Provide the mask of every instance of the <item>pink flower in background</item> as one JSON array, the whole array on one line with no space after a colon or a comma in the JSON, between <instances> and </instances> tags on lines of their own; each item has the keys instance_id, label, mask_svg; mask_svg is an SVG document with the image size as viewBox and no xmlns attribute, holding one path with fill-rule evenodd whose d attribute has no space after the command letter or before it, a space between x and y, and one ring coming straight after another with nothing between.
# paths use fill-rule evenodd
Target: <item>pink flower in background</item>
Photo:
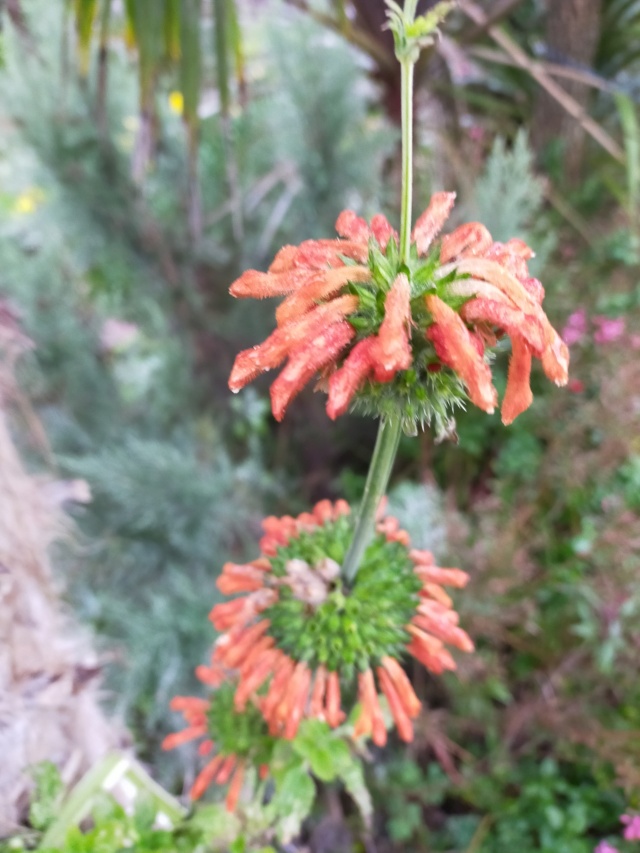
<instances>
[{"instance_id":1,"label":"pink flower in background","mask_svg":"<svg viewBox=\"0 0 640 853\"><path fill-rule=\"evenodd\" d=\"M115 318L107 318L104 322L100 331L100 341L103 351L110 354L122 352L131 346L140 337L140 330L137 325L126 321Z\"/></svg>"},{"instance_id":2,"label":"pink flower in background","mask_svg":"<svg viewBox=\"0 0 640 853\"><path fill-rule=\"evenodd\" d=\"M640 334L630 334L629 339L629 343L632 349L636 350L640 350Z\"/></svg>"},{"instance_id":3,"label":"pink flower in background","mask_svg":"<svg viewBox=\"0 0 640 853\"><path fill-rule=\"evenodd\" d=\"M618 849L614 847L605 841L601 841L594 850L594 853L619 853Z\"/></svg>"},{"instance_id":4,"label":"pink flower in background","mask_svg":"<svg viewBox=\"0 0 640 853\"><path fill-rule=\"evenodd\" d=\"M594 341L598 344L604 344L616 341L624 335L625 329L625 320L623 317L611 318L601 315L593 316L593 323L597 328L594 334Z\"/></svg>"},{"instance_id":5,"label":"pink flower in background","mask_svg":"<svg viewBox=\"0 0 640 853\"><path fill-rule=\"evenodd\" d=\"M627 814L621 816L620 820L626 827L623 834L624 839L629 841L640 840L640 815L625 815Z\"/></svg>"},{"instance_id":6,"label":"pink flower in background","mask_svg":"<svg viewBox=\"0 0 640 853\"><path fill-rule=\"evenodd\" d=\"M587 317L585 308L580 308L570 315L564 328L561 334L564 341L569 347L581 342L584 338L587 331Z\"/></svg>"},{"instance_id":7,"label":"pink flower in background","mask_svg":"<svg viewBox=\"0 0 640 853\"><path fill-rule=\"evenodd\" d=\"M584 384L581 380L573 378L569 380L567 387L570 392L578 394L584 392L585 388Z\"/></svg>"}]
</instances>

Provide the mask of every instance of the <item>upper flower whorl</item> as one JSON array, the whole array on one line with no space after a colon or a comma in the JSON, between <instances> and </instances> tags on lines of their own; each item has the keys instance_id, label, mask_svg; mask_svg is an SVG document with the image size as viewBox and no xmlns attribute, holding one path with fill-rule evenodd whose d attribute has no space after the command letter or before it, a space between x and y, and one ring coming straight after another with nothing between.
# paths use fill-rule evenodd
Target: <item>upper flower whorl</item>
<instances>
[{"instance_id":1,"label":"upper flower whorl","mask_svg":"<svg viewBox=\"0 0 640 853\"><path fill-rule=\"evenodd\" d=\"M235 393L261 373L287 363L270 389L275 419L281 420L291 399L319 372L328 393L327 412L334 419L356 402L379 414L398 413L406 423L436 419L443 421L447 407L463 404L465 396L484 411L493 412L498 402L485 354L504 333L511 337L512 351L506 394L502 404L502 421L509 424L533 401L529 384L532 356L539 359L548 378L562 386L568 379L568 350L542 310L544 291L539 281L529 275L527 264L534 252L520 239L496 243L482 223L466 223L443 237L436 249L433 245L454 205L455 193L436 193L413 229L411 256L404 264L398 256L398 236L384 216L376 215L369 224L351 211L342 211L336 223L339 239L310 241L280 249L267 273L249 270L231 285L231 294L239 298L285 296L276 313L277 328L264 342L237 355L228 384Z\"/></svg>"}]
</instances>

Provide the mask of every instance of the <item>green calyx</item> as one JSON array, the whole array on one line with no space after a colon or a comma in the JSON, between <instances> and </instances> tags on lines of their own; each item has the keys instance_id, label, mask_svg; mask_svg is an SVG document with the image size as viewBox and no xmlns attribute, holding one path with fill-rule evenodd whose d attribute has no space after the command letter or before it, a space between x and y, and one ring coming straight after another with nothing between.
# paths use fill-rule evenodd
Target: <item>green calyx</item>
<instances>
[{"instance_id":1,"label":"green calyx","mask_svg":"<svg viewBox=\"0 0 640 853\"><path fill-rule=\"evenodd\" d=\"M269 763L276 740L268 734L267 726L259 710L250 702L243 713L236 711L234 705L235 685L225 681L212 696L208 716L209 735L219 752L224 755L234 755L242 759L249 759L256 765Z\"/></svg>"},{"instance_id":2,"label":"green calyx","mask_svg":"<svg viewBox=\"0 0 640 853\"><path fill-rule=\"evenodd\" d=\"M446 276L437 276L440 265L438 245L426 258L418 256L416 247L412 244L407 263L401 263L397 241L390 239L384 252L371 240L368 262L372 277L369 282L348 285L349 291L359 297L359 309L347 319L355 329L359 340L377 334L384 319L386 296L397 276L402 273L407 276L411 287L411 344L413 363L408 370L399 372L388 384L368 380L354 398L353 409L368 415L400 418L403 430L407 435L415 435L418 429L433 424L437 435L441 437L450 433L455 411L466 406L468 399L463 383L453 371L441 364L431 343L425 335L433 319L426 307L424 296L435 294L458 312L469 298L449 295L449 287L453 281L468 279L469 275L459 274L454 270Z\"/></svg>"},{"instance_id":3,"label":"green calyx","mask_svg":"<svg viewBox=\"0 0 640 853\"><path fill-rule=\"evenodd\" d=\"M291 587L284 582L279 589L279 600L263 614L270 622L269 634L275 638L278 647L296 661L304 661L313 669L323 664L331 671L338 670L344 679L352 678L356 672L378 665L383 656L399 657L409 638L405 628L415 613L421 583L416 575L406 547L377 534L366 550L353 584L348 588L339 577L327 585L325 599L314 605L297 597ZM328 558L342 564L353 534L353 523L350 517L342 517L312 532L304 533L281 548L272 560L274 574L283 578L287 576L287 565L293 560L303 560L312 568Z\"/></svg>"}]
</instances>

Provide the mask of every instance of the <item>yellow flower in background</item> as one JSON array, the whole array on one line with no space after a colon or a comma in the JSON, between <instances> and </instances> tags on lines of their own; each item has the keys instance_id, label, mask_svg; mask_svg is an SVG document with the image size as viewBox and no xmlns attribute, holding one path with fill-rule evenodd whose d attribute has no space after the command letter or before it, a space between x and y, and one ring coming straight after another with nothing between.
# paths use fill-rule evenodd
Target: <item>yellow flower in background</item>
<instances>
[{"instance_id":1,"label":"yellow flower in background","mask_svg":"<svg viewBox=\"0 0 640 853\"><path fill-rule=\"evenodd\" d=\"M184 104L184 99L182 94L180 91L174 90L169 94L168 99L168 103L171 111L180 116L183 114Z\"/></svg>"},{"instance_id":2,"label":"yellow flower in background","mask_svg":"<svg viewBox=\"0 0 640 853\"><path fill-rule=\"evenodd\" d=\"M41 188L35 187L31 187L19 194L15 200L12 207L13 212L18 215L28 215L34 213L44 200L45 195Z\"/></svg>"}]
</instances>

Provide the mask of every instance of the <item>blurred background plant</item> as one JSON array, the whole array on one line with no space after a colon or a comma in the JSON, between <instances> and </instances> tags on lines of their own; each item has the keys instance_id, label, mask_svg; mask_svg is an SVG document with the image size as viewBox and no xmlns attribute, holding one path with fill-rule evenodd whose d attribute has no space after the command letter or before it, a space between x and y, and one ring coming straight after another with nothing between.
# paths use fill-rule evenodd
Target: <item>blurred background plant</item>
<instances>
[{"instance_id":1,"label":"blurred background plant","mask_svg":"<svg viewBox=\"0 0 640 853\"><path fill-rule=\"evenodd\" d=\"M303 393L289 420L276 430L268 413L264 384L231 400L225 382L233 355L268 331L270 309L231 305L226 289L242 267L264 265L281 244L330 235L341 208L393 214L398 180L397 79L381 0L161 0L7 1L0 5L0 296L10 301L35 347L19 364L18 379L30 410L14 405L15 437L32 470L86 481L93 500L73 506L74 532L53 554L70 611L92 628L104 668L107 705L125 720L152 775L175 790L196 765L193 753L162 755L158 742L172 727L167 698L196 687L191 674L215 636L205 616L215 600L215 578L224 561L254 554L262 514L298 511L319 497L358 497L373 438L373 424L354 416L330 426L315 395ZM352 803L329 782L321 786L321 804L304 824L303 842L315 851L360 849L358 838L382 851L592 851L601 838L619 839L621 811L640 807L640 681L637 675L640 597L640 364L638 44L640 4L626 0L491 1L480 8L464 0L419 68L416 123L419 203L435 188L457 189L462 217L482 219L498 240L516 233L535 246L549 314L572 348L570 394L534 383L535 406L506 431L496 418L469 411L458 418L457 444L435 447L431 435L403 443L389 503L418 543L472 573L472 584L457 603L479 652L461 663L459 677L433 682L415 672L414 684L427 705L410 750L393 745L368 757L367 778L377 809L368 835Z\"/></svg>"}]
</instances>

